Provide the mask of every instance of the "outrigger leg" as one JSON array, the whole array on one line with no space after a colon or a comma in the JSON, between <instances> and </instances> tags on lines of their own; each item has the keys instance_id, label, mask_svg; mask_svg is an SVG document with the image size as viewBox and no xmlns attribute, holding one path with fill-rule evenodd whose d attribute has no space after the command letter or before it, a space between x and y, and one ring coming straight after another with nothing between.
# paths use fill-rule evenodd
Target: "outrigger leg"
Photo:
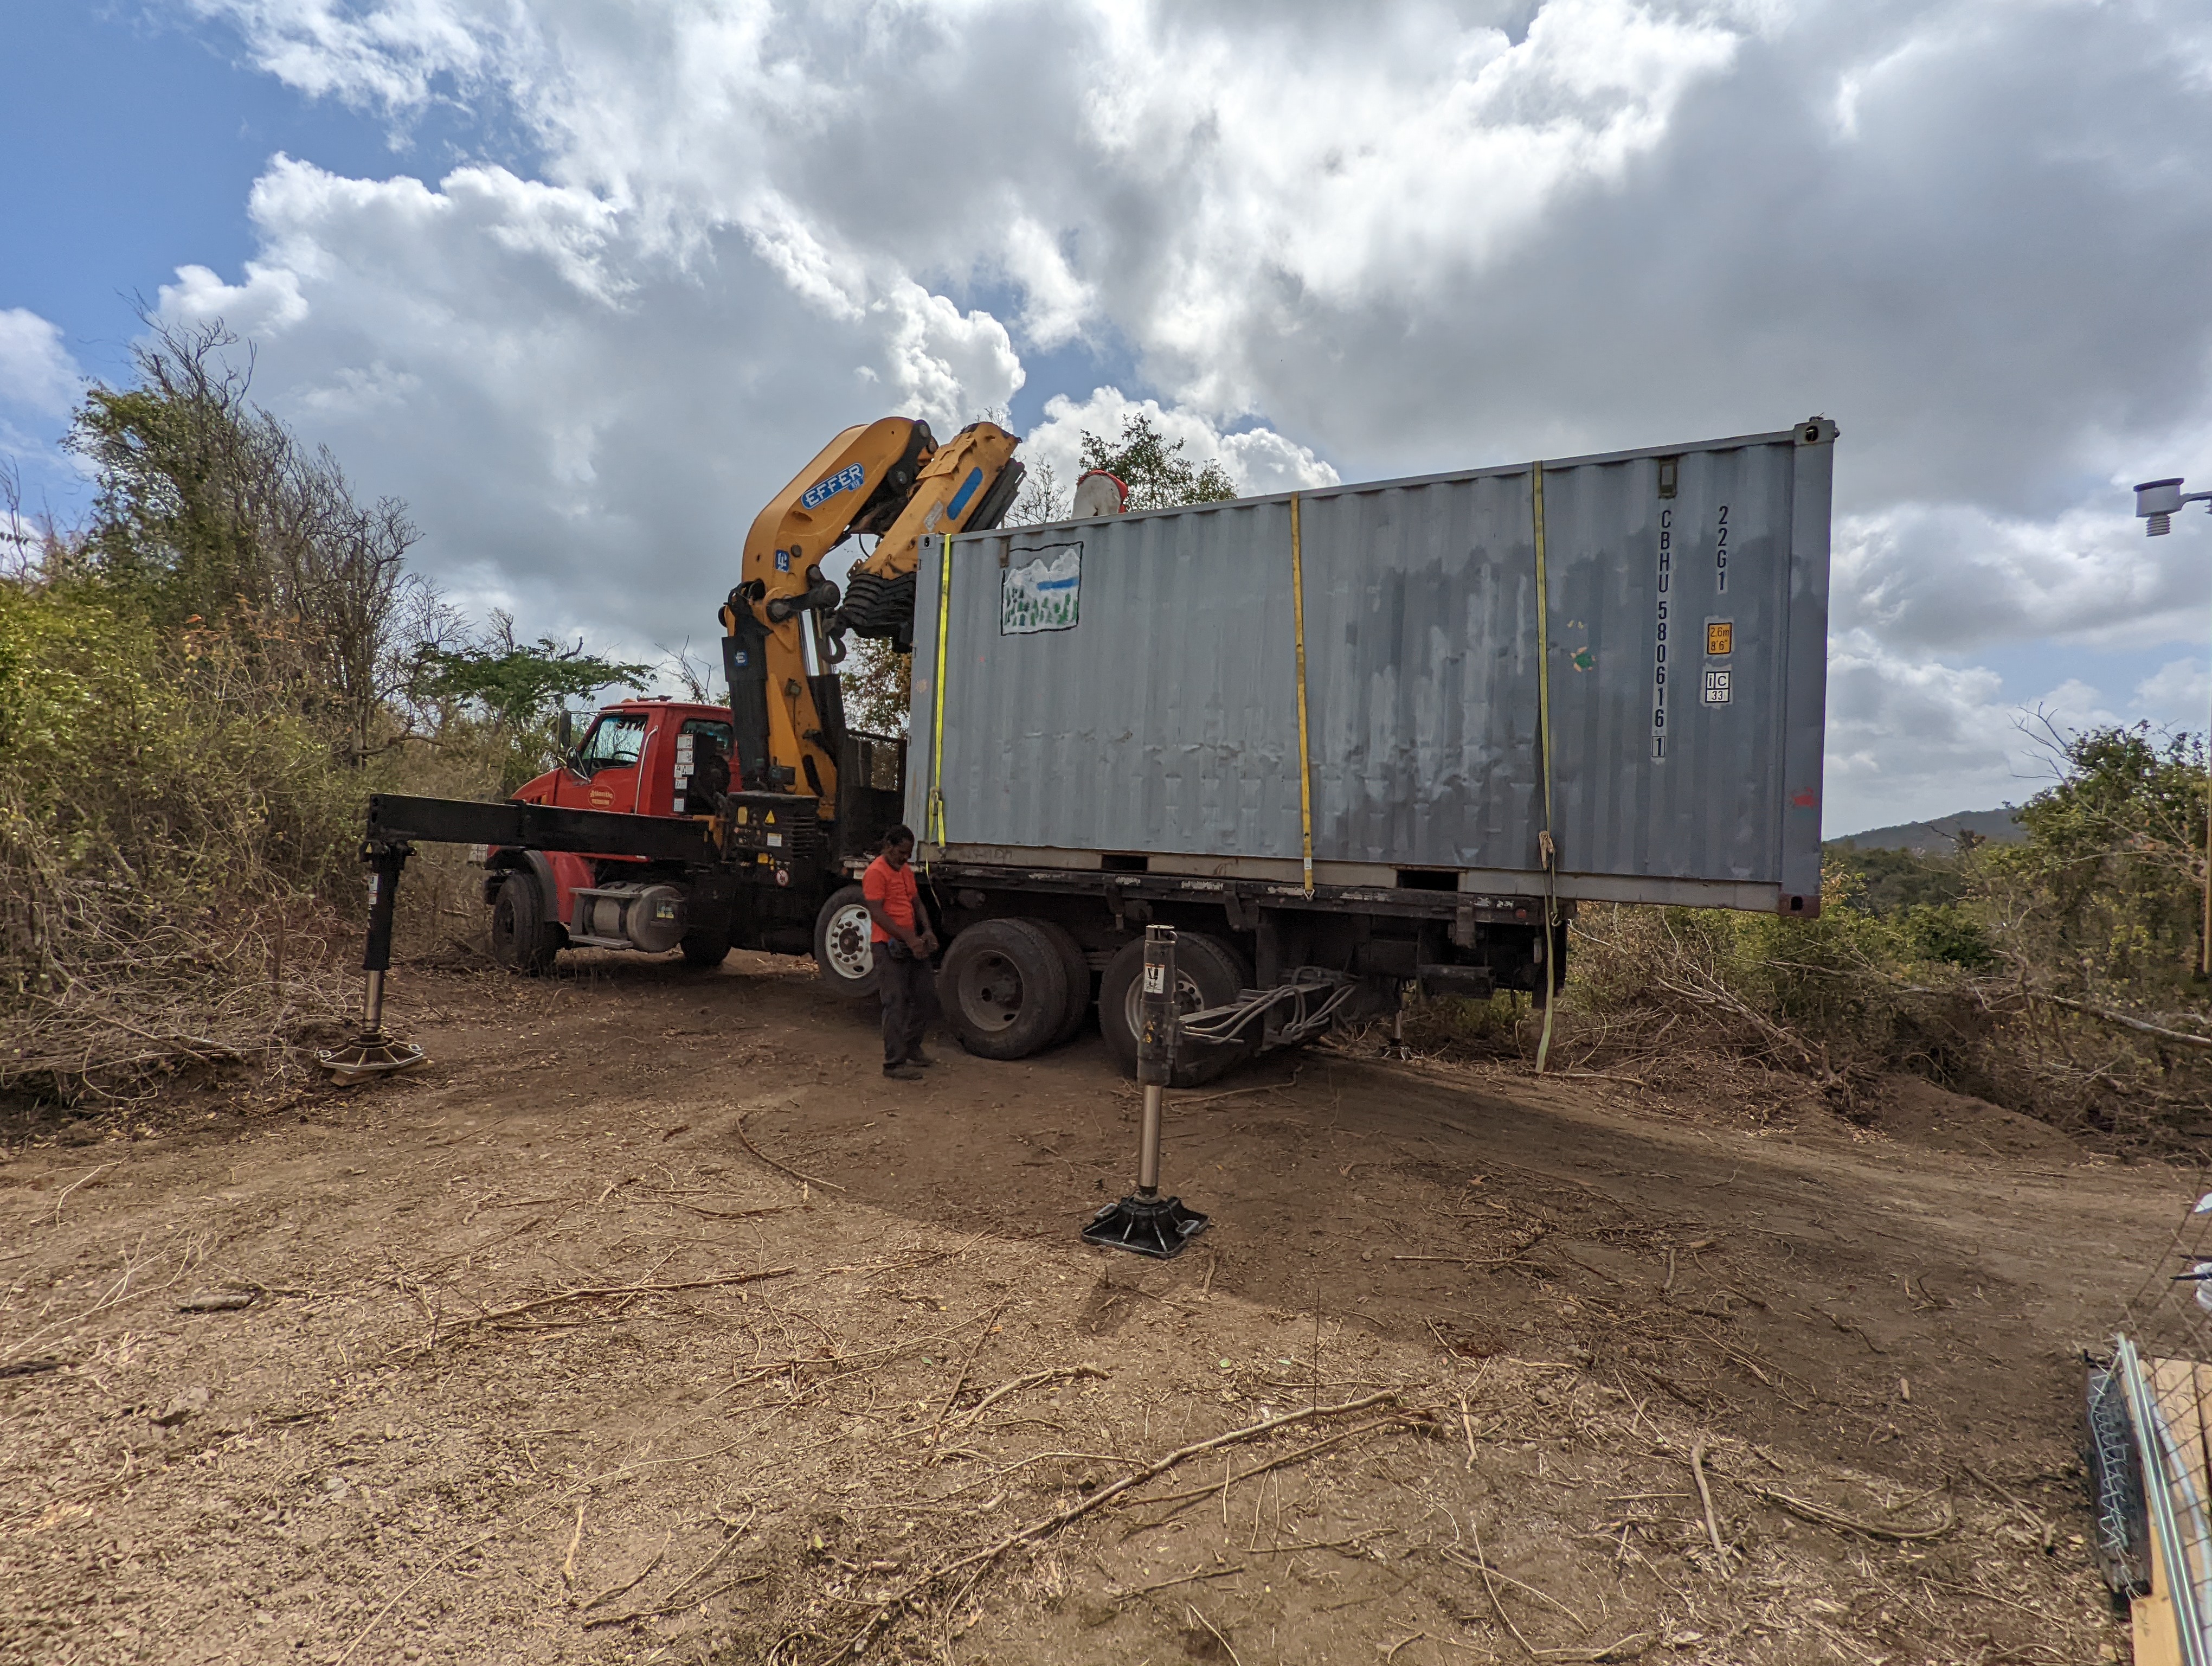
<instances>
[{"instance_id":1,"label":"outrigger leg","mask_svg":"<svg viewBox=\"0 0 2212 1666\"><path fill-rule=\"evenodd\" d=\"M1175 930L1154 925L1146 928L1143 970L1142 1025L1139 1038L1138 1073L1144 1096L1137 1191L1100 1209L1081 1234L1084 1242L1163 1259L1173 1257L1209 1225L1208 1217L1184 1207L1179 1197L1160 1197L1158 1189L1160 1147L1165 1089L1172 1076L1180 1015L1176 999Z\"/></svg>"},{"instance_id":2,"label":"outrigger leg","mask_svg":"<svg viewBox=\"0 0 2212 1666\"><path fill-rule=\"evenodd\" d=\"M413 848L408 842L370 842L363 844L361 857L369 871L371 906L363 966L367 979L362 1026L350 1040L337 1048L318 1051L316 1061L341 1080L363 1080L409 1069L426 1062L426 1055L417 1047L387 1037L382 1028L385 978L390 966L397 891L400 874Z\"/></svg>"}]
</instances>

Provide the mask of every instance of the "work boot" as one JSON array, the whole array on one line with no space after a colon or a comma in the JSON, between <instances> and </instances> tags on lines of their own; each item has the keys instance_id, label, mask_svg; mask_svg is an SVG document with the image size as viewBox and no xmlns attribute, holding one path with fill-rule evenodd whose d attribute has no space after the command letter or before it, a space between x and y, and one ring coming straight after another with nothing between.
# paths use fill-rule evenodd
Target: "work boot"
<instances>
[{"instance_id":1,"label":"work boot","mask_svg":"<svg viewBox=\"0 0 2212 1666\"><path fill-rule=\"evenodd\" d=\"M939 1061L917 1046L909 1052L906 1063L925 1069L933 1067Z\"/></svg>"},{"instance_id":2,"label":"work boot","mask_svg":"<svg viewBox=\"0 0 2212 1666\"><path fill-rule=\"evenodd\" d=\"M923 1073L910 1061L894 1065L885 1065L883 1074L889 1079L902 1081L918 1081L923 1079Z\"/></svg>"}]
</instances>

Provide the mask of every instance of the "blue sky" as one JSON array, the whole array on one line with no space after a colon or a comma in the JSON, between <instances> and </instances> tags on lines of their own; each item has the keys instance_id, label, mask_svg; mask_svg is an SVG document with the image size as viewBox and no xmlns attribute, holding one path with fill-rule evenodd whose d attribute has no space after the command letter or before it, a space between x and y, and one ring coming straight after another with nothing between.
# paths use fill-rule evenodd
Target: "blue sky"
<instances>
[{"instance_id":1,"label":"blue sky","mask_svg":"<svg viewBox=\"0 0 2212 1666\"><path fill-rule=\"evenodd\" d=\"M836 0L147 0L70 7L2 0L13 76L1 106L15 234L0 245L0 438L36 504L81 513L83 483L52 446L79 379L124 374L138 295L179 322L221 317L255 341L258 395L311 440L330 443L362 490L407 499L423 532L413 558L461 605L629 654L707 634L743 523L835 427L896 409L946 425L1004 407L1033 459L1067 468L1083 428L1114 428L1136 404L1254 491L1771 429L1819 410L1840 422L1826 823L1832 831L2024 797L2039 779L2022 714L2203 725L2212 695L2212 521L2195 514L2151 544L2129 517L2128 482L2163 472L2212 479L2212 16L2185 0L1392 0L1372 8L921 0L891 9Z\"/></svg>"}]
</instances>

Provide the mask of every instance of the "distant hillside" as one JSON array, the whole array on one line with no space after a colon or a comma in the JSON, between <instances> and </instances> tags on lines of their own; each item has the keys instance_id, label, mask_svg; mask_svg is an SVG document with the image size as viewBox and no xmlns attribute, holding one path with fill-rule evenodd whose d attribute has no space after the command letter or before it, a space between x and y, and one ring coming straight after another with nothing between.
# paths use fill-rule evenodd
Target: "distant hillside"
<instances>
[{"instance_id":1,"label":"distant hillside","mask_svg":"<svg viewBox=\"0 0 2212 1666\"><path fill-rule=\"evenodd\" d=\"M1863 849L1899 849L1945 855L1955 848L1957 834L1963 829L1999 843L2016 842L2024 836L2016 819L2016 807L2008 805L1989 810L1958 812L1921 822L1883 827L1842 836L1826 842Z\"/></svg>"}]
</instances>

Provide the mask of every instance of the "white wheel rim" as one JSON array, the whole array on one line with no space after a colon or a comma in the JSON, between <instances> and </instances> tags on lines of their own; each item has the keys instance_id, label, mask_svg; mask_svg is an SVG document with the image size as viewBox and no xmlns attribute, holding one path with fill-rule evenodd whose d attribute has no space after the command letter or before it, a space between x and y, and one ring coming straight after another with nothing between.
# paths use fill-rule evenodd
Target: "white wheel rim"
<instances>
[{"instance_id":1,"label":"white wheel rim","mask_svg":"<svg viewBox=\"0 0 2212 1666\"><path fill-rule=\"evenodd\" d=\"M1131 981L1125 995L1125 1018L1131 1036L1141 1036L1144 1028L1142 976ZM1193 978L1178 967L1176 977L1176 1001L1178 1012L1185 1015L1201 1009L1202 1002L1200 992Z\"/></svg>"},{"instance_id":2,"label":"white wheel rim","mask_svg":"<svg viewBox=\"0 0 2212 1666\"><path fill-rule=\"evenodd\" d=\"M860 982L873 970L871 917L864 903L851 903L834 911L825 934L825 955L830 968L837 977L847 982Z\"/></svg>"}]
</instances>

